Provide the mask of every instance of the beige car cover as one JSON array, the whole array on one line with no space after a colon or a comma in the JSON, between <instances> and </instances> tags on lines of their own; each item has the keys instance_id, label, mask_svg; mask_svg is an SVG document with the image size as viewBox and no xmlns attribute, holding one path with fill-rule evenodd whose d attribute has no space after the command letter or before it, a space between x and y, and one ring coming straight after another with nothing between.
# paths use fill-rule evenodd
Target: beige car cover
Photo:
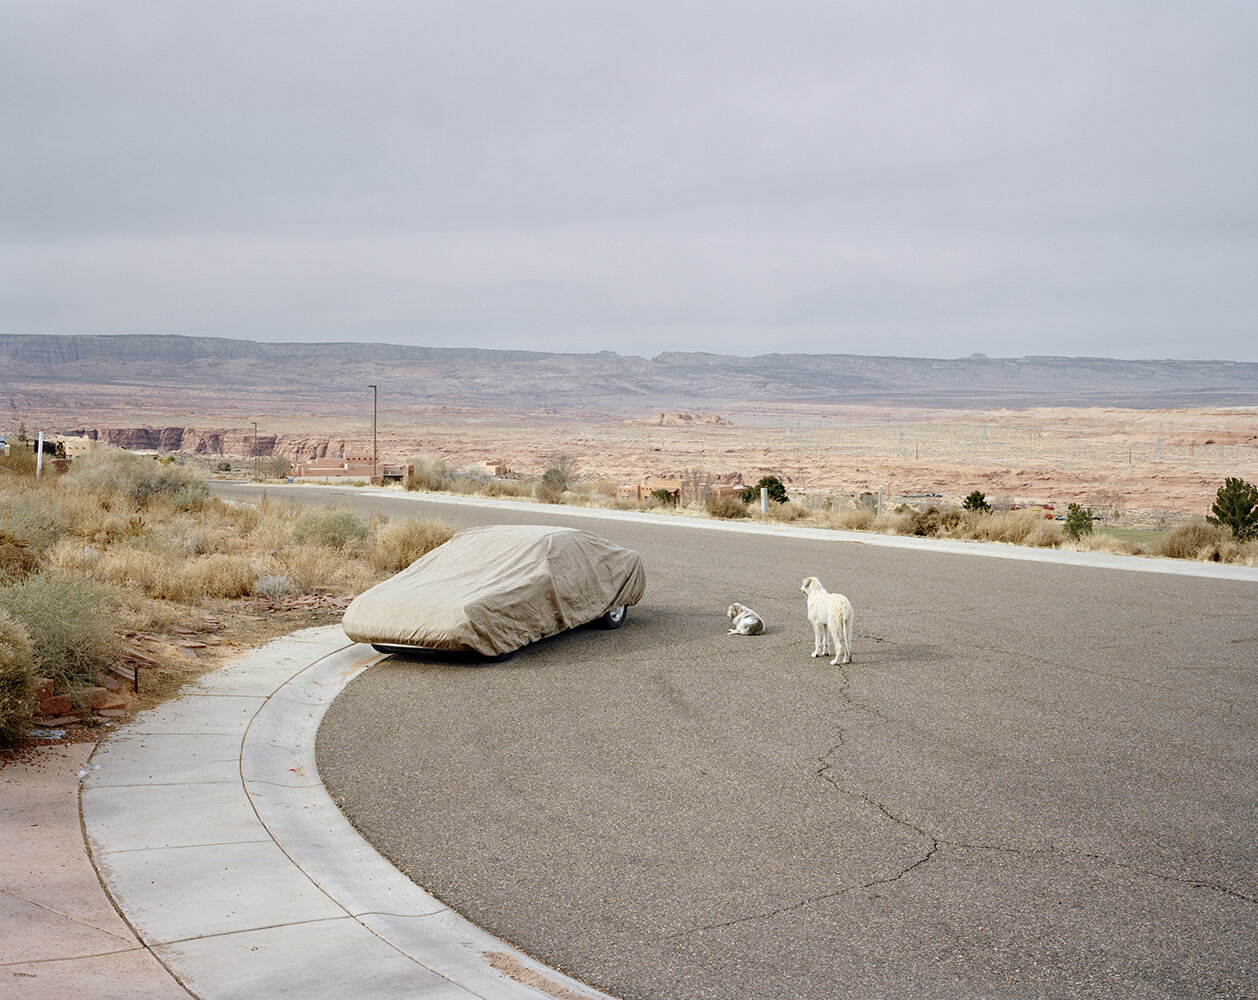
<instances>
[{"instance_id":1,"label":"beige car cover","mask_svg":"<svg viewBox=\"0 0 1258 1000\"><path fill-rule=\"evenodd\" d=\"M583 530L540 526L488 526L463 530L400 573L362 593L346 608L342 628L351 640L375 644L417 646L441 650L471 650L489 656L506 654L539 639L594 620L617 606L636 604L645 591L645 573L639 554Z\"/></svg>"}]
</instances>

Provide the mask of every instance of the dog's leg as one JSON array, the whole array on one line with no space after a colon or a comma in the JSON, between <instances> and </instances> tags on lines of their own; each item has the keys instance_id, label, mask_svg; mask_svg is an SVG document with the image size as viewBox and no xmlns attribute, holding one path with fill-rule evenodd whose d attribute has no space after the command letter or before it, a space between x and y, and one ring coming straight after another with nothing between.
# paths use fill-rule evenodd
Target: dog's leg
<instances>
[{"instance_id":1,"label":"dog's leg","mask_svg":"<svg viewBox=\"0 0 1258 1000\"><path fill-rule=\"evenodd\" d=\"M841 637L841 632L836 628L836 624L832 618L827 625L827 629L832 637L833 645L834 659L830 660L831 665L837 665L840 663Z\"/></svg>"},{"instance_id":2,"label":"dog's leg","mask_svg":"<svg viewBox=\"0 0 1258 1000\"><path fill-rule=\"evenodd\" d=\"M822 646L823 626L818 622L813 621L814 637L814 649L811 655L815 658L822 655Z\"/></svg>"}]
</instances>

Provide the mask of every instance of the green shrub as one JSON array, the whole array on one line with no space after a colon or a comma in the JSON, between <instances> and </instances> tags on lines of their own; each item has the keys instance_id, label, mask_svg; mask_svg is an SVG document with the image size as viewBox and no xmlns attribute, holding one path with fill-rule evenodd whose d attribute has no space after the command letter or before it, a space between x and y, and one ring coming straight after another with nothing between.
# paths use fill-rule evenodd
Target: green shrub
<instances>
[{"instance_id":1,"label":"green shrub","mask_svg":"<svg viewBox=\"0 0 1258 1000\"><path fill-rule=\"evenodd\" d=\"M74 460L66 479L73 485L101 493L113 493L125 498L141 510L156 499L166 500L185 510L201 509L209 499L208 489L189 468L157 462L122 450L109 449L91 452Z\"/></svg>"},{"instance_id":2,"label":"green shrub","mask_svg":"<svg viewBox=\"0 0 1258 1000\"><path fill-rule=\"evenodd\" d=\"M370 539L370 530L366 522L351 510L343 507L319 508L304 511L293 524L292 537L298 544L314 544L335 549L341 549L365 544Z\"/></svg>"},{"instance_id":3,"label":"green shrub","mask_svg":"<svg viewBox=\"0 0 1258 1000\"><path fill-rule=\"evenodd\" d=\"M740 496L744 505L758 502L760 498L760 492L762 488L767 489L769 500L779 503L787 503L788 495L785 487L778 477L771 475L763 476L754 486L749 486L740 492Z\"/></svg>"},{"instance_id":4,"label":"green shrub","mask_svg":"<svg viewBox=\"0 0 1258 1000\"><path fill-rule=\"evenodd\" d=\"M1240 478L1228 477L1217 492L1211 515L1205 518L1210 524L1229 528L1239 542L1258 537L1258 488Z\"/></svg>"},{"instance_id":5,"label":"green shrub","mask_svg":"<svg viewBox=\"0 0 1258 1000\"><path fill-rule=\"evenodd\" d=\"M1092 513L1091 508L1084 508L1076 503L1069 503L1067 510L1067 514L1064 526L1065 533L1073 540L1078 540L1082 535L1091 534L1093 530Z\"/></svg>"},{"instance_id":6,"label":"green shrub","mask_svg":"<svg viewBox=\"0 0 1258 1000\"><path fill-rule=\"evenodd\" d=\"M974 490L965 498L962 504L963 509L970 510L990 511L991 507L982 491Z\"/></svg>"},{"instance_id":7,"label":"green shrub","mask_svg":"<svg viewBox=\"0 0 1258 1000\"><path fill-rule=\"evenodd\" d=\"M738 496L726 496L710 499L705 506L709 516L725 519L744 518L749 516L747 505Z\"/></svg>"},{"instance_id":8,"label":"green shrub","mask_svg":"<svg viewBox=\"0 0 1258 1000\"><path fill-rule=\"evenodd\" d=\"M34 647L36 672L52 678L63 689L91 683L120 656L121 644L112 622L122 601L114 587L77 577L51 573L39 573L17 584L0 587L0 606L25 626Z\"/></svg>"},{"instance_id":9,"label":"green shrub","mask_svg":"<svg viewBox=\"0 0 1258 1000\"><path fill-rule=\"evenodd\" d=\"M0 609L0 746L8 745L24 735L32 717L35 686L34 650L26 628L6 611Z\"/></svg>"},{"instance_id":10,"label":"green shrub","mask_svg":"<svg viewBox=\"0 0 1258 1000\"><path fill-rule=\"evenodd\" d=\"M676 506L678 502L678 497L674 496L669 490L662 488L651 491L650 497L660 505L665 506Z\"/></svg>"}]
</instances>

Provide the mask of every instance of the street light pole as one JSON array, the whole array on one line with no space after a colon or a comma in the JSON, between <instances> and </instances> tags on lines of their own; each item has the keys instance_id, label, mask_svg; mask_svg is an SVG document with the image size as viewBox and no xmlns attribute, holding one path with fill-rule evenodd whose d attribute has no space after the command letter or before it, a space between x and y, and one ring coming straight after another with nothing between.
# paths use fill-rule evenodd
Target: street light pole
<instances>
[{"instance_id":1,"label":"street light pole","mask_svg":"<svg viewBox=\"0 0 1258 1000\"><path fill-rule=\"evenodd\" d=\"M372 477L374 481L378 474L377 426L378 404L378 388L376 384L370 384L369 387L373 389L373 472Z\"/></svg>"},{"instance_id":2,"label":"street light pole","mask_svg":"<svg viewBox=\"0 0 1258 1000\"><path fill-rule=\"evenodd\" d=\"M256 482L259 478L258 445L258 429L256 421L252 421L254 431L253 450L254 481Z\"/></svg>"}]
</instances>

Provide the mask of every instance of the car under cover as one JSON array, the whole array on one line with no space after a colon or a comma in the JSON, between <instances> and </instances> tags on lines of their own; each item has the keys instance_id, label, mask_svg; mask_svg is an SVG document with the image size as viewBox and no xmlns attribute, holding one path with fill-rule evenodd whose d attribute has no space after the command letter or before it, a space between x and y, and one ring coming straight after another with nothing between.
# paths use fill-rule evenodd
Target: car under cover
<instances>
[{"instance_id":1,"label":"car under cover","mask_svg":"<svg viewBox=\"0 0 1258 1000\"><path fill-rule=\"evenodd\" d=\"M466 529L411 564L408 568L362 593L348 607L343 618L344 631L352 641L452 651L472 650L487 656L505 655L541 638L593 621L612 609L638 603L645 590L645 572L639 554L584 530L549 526L486 526Z\"/></svg>"}]
</instances>

